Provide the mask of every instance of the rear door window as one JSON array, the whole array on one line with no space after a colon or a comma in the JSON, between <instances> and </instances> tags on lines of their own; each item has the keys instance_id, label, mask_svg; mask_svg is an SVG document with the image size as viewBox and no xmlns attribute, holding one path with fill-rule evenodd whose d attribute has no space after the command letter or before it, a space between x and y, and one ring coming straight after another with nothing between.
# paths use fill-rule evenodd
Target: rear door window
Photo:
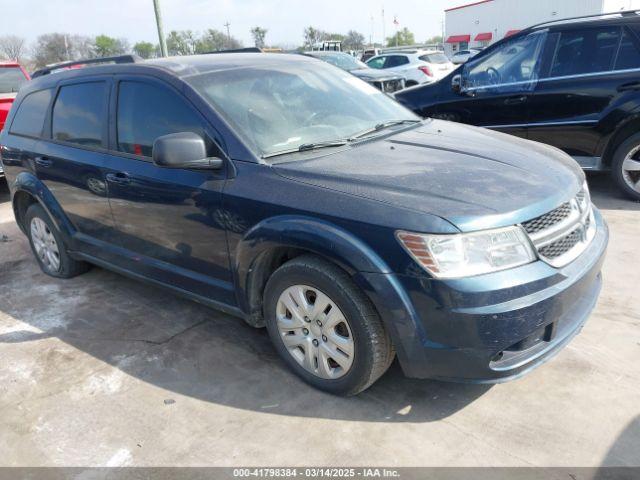
<instances>
[{"instance_id":1,"label":"rear door window","mask_svg":"<svg viewBox=\"0 0 640 480\"><path fill-rule=\"evenodd\" d=\"M22 100L13 120L10 129L10 133L36 138L41 136L47 111L52 97L52 90L48 89L31 93Z\"/></svg>"},{"instance_id":2,"label":"rear door window","mask_svg":"<svg viewBox=\"0 0 640 480\"><path fill-rule=\"evenodd\" d=\"M21 85L25 83L27 79L22 71L19 67L4 67L0 66L0 94L17 92Z\"/></svg>"},{"instance_id":3,"label":"rear door window","mask_svg":"<svg viewBox=\"0 0 640 480\"><path fill-rule=\"evenodd\" d=\"M624 32L616 60L615 70L620 70L640 68L640 52L628 33Z\"/></svg>"},{"instance_id":4,"label":"rear door window","mask_svg":"<svg viewBox=\"0 0 640 480\"><path fill-rule=\"evenodd\" d=\"M389 68L401 66L409 63L409 59L405 56L399 55L395 55L387 57L387 61L385 63L384 68Z\"/></svg>"},{"instance_id":5,"label":"rear door window","mask_svg":"<svg viewBox=\"0 0 640 480\"><path fill-rule=\"evenodd\" d=\"M194 110L181 98L176 94L167 89L153 84L131 81L120 81L117 111L117 149L122 152L149 157L151 157L153 144L158 137L169 134L183 132L194 132L206 140L209 152L213 149L213 144L205 133L202 122Z\"/></svg>"},{"instance_id":6,"label":"rear door window","mask_svg":"<svg viewBox=\"0 0 640 480\"><path fill-rule=\"evenodd\" d=\"M88 147L104 147L105 125L107 105L106 98L108 89L106 82L93 82L69 85L61 87L53 108L52 119L52 138L57 141L72 143Z\"/></svg>"},{"instance_id":7,"label":"rear door window","mask_svg":"<svg viewBox=\"0 0 640 480\"><path fill-rule=\"evenodd\" d=\"M556 50L549 77L557 77L611 71L618 46L620 31L620 27L602 27L579 30L574 30L562 32Z\"/></svg>"}]
</instances>

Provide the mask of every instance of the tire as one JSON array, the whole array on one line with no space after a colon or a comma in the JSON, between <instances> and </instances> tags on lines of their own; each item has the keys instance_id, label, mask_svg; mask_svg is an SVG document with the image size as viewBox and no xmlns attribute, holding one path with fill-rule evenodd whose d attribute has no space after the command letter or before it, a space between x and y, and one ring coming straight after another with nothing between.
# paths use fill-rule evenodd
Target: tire
<instances>
[{"instance_id":1,"label":"tire","mask_svg":"<svg viewBox=\"0 0 640 480\"><path fill-rule=\"evenodd\" d=\"M34 203L27 210L24 221L25 230L29 239L32 251L41 269L46 274L58 278L71 278L85 272L89 269L89 264L72 259L67 253L67 249L60 234L47 213L40 204Z\"/></svg>"},{"instance_id":2,"label":"tire","mask_svg":"<svg viewBox=\"0 0 640 480\"><path fill-rule=\"evenodd\" d=\"M637 201L640 201L640 171L628 171L629 167L636 168L640 168L640 133L633 135L620 144L615 151L612 160L612 171L611 173L616 184L627 196ZM636 186L631 186L635 183ZM635 164L630 162L637 162Z\"/></svg>"},{"instance_id":3,"label":"tire","mask_svg":"<svg viewBox=\"0 0 640 480\"><path fill-rule=\"evenodd\" d=\"M321 390L334 394L347 396L358 394L374 383L390 367L395 355L391 340L372 303L344 271L331 263L312 255L303 255L288 262L276 270L267 282L264 294L264 314L269 335L280 356L291 369L306 382Z\"/></svg>"}]
</instances>

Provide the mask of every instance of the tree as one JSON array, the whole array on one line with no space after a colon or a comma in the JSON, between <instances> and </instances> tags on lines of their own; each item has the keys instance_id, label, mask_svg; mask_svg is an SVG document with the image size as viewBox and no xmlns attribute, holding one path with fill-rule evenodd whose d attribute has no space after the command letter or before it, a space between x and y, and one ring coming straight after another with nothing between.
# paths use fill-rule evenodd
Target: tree
<instances>
[{"instance_id":1,"label":"tree","mask_svg":"<svg viewBox=\"0 0 640 480\"><path fill-rule=\"evenodd\" d=\"M126 53L129 49L129 43L124 39L118 39L110 37L106 35L98 35L94 41L94 50L97 57L105 57L119 55Z\"/></svg>"},{"instance_id":2,"label":"tree","mask_svg":"<svg viewBox=\"0 0 640 480\"><path fill-rule=\"evenodd\" d=\"M26 51L26 42L24 38L13 35L8 35L0 37L0 54L11 60L19 61L24 55Z\"/></svg>"},{"instance_id":3,"label":"tree","mask_svg":"<svg viewBox=\"0 0 640 480\"><path fill-rule=\"evenodd\" d=\"M171 31L166 39L167 49L169 55L189 55L193 53L193 50L188 40L188 35L184 32L175 31Z\"/></svg>"},{"instance_id":4,"label":"tree","mask_svg":"<svg viewBox=\"0 0 640 480\"><path fill-rule=\"evenodd\" d=\"M265 37L268 31L269 30L257 26L249 30L252 36L254 41L254 45L259 48L263 48L265 45Z\"/></svg>"},{"instance_id":5,"label":"tree","mask_svg":"<svg viewBox=\"0 0 640 480\"><path fill-rule=\"evenodd\" d=\"M442 43L443 39L443 37L439 35L437 35L427 39L425 42L425 44L430 45L438 44Z\"/></svg>"},{"instance_id":6,"label":"tree","mask_svg":"<svg viewBox=\"0 0 640 480\"><path fill-rule=\"evenodd\" d=\"M142 58L146 59L150 58L155 57L159 46L153 44L153 43L142 41L136 43L133 47L133 52Z\"/></svg>"},{"instance_id":7,"label":"tree","mask_svg":"<svg viewBox=\"0 0 640 480\"><path fill-rule=\"evenodd\" d=\"M414 34L408 30L405 26L403 29L398 31L394 36L387 38L387 46L390 47L396 46L411 45L415 44Z\"/></svg>"},{"instance_id":8,"label":"tree","mask_svg":"<svg viewBox=\"0 0 640 480\"><path fill-rule=\"evenodd\" d=\"M326 37L326 33L322 31L311 26L304 29L304 40L306 48L312 48Z\"/></svg>"},{"instance_id":9,"label":"tree","mask_svg":"<svg viewBox=\"0 0 640 480\"><path fill-rule=\"evenodd\" d=\"M364 45L365 39L364 35L354 30L349 30L342 43L342 48L345 50L357 50L361 49Z\"/></svg>"},{"instance_id":10,"label":"tree","mask_svg":"<svg viewBox=\"0 0 640 480\"><path fill-rule=\"evenodd\" d=\"M69 49L68 35L60 33L50 33L38 36L33 51L33 56L37 67L43 67L49 64L72 60L70 47Z\"/></svg>"}]
</instances>

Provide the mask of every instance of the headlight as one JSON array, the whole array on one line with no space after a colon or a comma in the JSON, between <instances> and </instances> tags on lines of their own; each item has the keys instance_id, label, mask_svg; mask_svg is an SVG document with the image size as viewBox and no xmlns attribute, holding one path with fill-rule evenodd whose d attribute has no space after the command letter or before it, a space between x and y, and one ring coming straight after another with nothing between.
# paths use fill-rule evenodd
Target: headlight
<instances>
[{"instance_id":1,"label":"headlight","mask_svg":"<svg viewBox=\"0 0 640 480\"><path fill-rule=\"evenodd\" d=\"M528 237L521 227L514 226L500 229L470 233L446 235L438 235L422 234L399 231L396 234L399 241L408 252L423 268L436 277L443 278L457 278L483 274L512 268L533 262L536 257Z\"/></svg>"}]
</instances>

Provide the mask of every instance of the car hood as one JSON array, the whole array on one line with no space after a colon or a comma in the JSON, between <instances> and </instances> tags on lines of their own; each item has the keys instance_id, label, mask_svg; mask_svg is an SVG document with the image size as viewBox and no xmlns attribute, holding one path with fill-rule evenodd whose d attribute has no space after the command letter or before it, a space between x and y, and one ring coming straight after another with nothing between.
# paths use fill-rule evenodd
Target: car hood
<instances>
[{"instance_id":1,"label":"car hood","mask_svg":"<svg viewBox=\"0 0 640 480\"><path fill-rule=\"evenodd\" d=\"M584 174L575 161L556 148L485 129L437 120L427 120L421 126L379 139L362 142L338 151L322 151L323 155L308 159L274 164L275 171L286 178L424 213L440 216L453 224L463 232L516 224L544 214L577 194L584 180Z\"/></svg>"},{"instance_id":2,"label":"car hood","mask_svg":"<svg viewBox=\"0 0 640 480\"><path fill-rule=\"evenodd\" d=\"M402 79L403 77L395 73L386 72L369 68L365 69L359 69L351 70L350 73L364 80L375 81L380 81Z\"/></svg>"}]
</instances>

